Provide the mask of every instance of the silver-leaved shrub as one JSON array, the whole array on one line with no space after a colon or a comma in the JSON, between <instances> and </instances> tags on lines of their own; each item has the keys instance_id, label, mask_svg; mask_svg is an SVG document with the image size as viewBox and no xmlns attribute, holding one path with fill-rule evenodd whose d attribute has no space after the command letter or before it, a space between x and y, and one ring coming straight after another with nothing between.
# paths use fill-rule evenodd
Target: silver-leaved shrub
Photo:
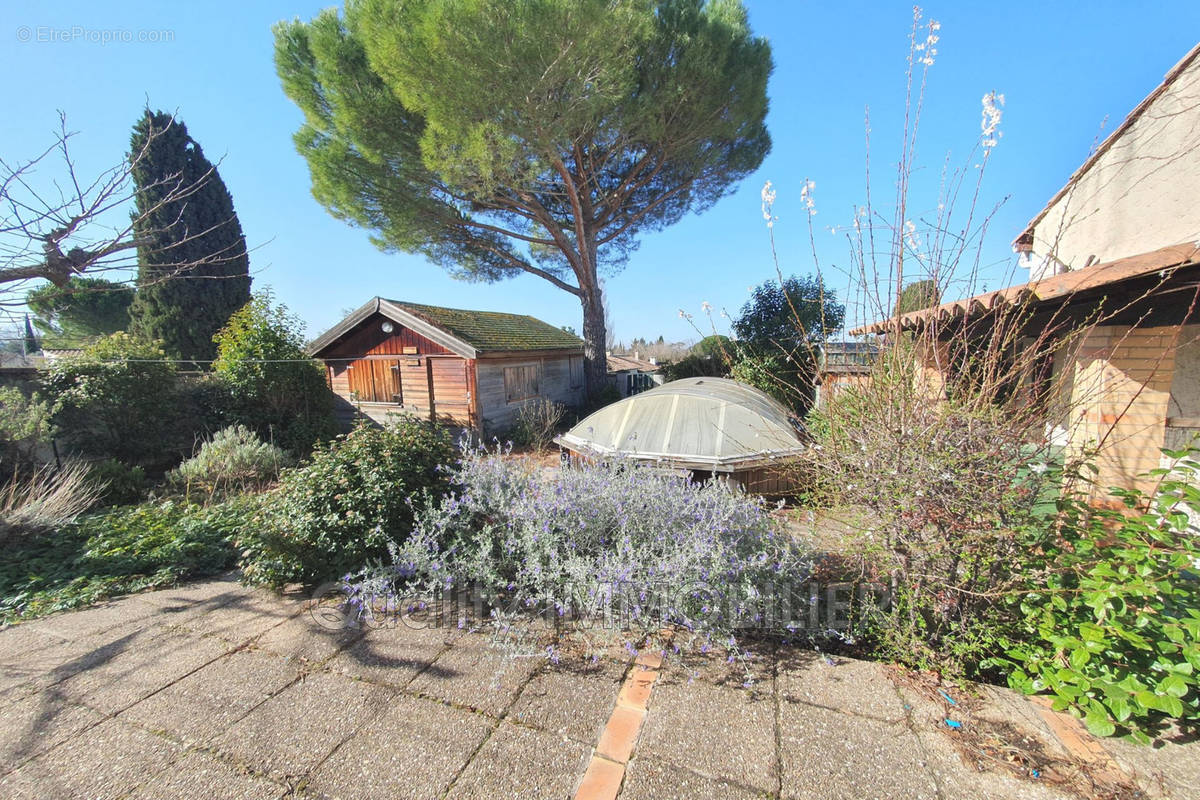
<instances>
[{"instance_id":1,"label":"silver-leaved shrub","mask_svg":"<svg viewBox=\"0 0 1200 800\"><path fill-rule=\"evenodd\" d=\"M451 480L458 490L417 512L413 534L392 550L393 564L347 577L345 588L357 613L370 618L405 612L451 596L469 595L492 623L507 629L522 620L551 620L562 630L603 627L618 629L633 643L668 626L679 633L676 639L737 649L737 636L748 630L782 631L805 613L788 605L803 589L811 566L807 551L777 527L763 498L744 495L719 482L696 483L684 476L617 461L547 468L499 453L467 449Z\"/></svg>"}]
</instances>

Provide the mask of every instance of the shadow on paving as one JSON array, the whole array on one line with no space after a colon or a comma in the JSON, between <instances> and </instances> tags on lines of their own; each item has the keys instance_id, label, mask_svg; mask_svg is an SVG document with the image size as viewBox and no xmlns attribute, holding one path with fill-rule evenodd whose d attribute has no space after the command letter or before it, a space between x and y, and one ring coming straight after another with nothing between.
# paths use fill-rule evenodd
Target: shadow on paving
<instances>
[{"instance_id":1,"label":"shadow on paving","mask_svg":"<svg viewBox=\"0 0 1200 800\"><path fill-rule=\"evenodd\" d=\"M23 720L18 720L12 713L5 713L6 721L3 748L0 752L0 770L7 771L46 749L45 733L54 729L60 715L74 713L76 707L69 704L56 688L56 684L74 675L112 660L125 651L141 632L136 631L77 656L45 673L40 673L48 678L49 684L45 690L28 696L37 700L37 709ZM92 725L102 721L104 717L98 717ZM36 679L39 675L30 675Z\"/></svg>"},{"instance_id":2,"label":"shadow on paving","mask_svg":"<svg viewBox=\"0 0 1200 800\"><path fill-rule=\"evenodd\" d=\"M105 606L0 630L0 769L0 784L11 787L90 786L79 758L130 762L118 790L90 792L89 797L139 797L168 779L185 784L183 769L198 781L194 796L219 779L272 799L304 783L306 791L354 797L569 797L614 707L633 655L612 642L598 650L576 648L551 628L532 630L520 657L507 654L486 636L449 627L330 628L299 595L270 596L222 580L128 597ZM887 666L769 641L750 641L752 684L739 664L712 653L668 651L629 765L621 797L802 797L1017 798L1044 800L1066 796L1052 781L997 771L968 756L943 721L951 712L937 691L901 679ZM1019 744L1037 720L1021 716L1029 701L1002 691L1003 696L983 695L975 717L962 719ZM1118 753L1123 761L1138 760L1168 773L1169 796L1182 798L1194 780L1166 757L1185 748L1175 743L1156 751ZM161 769L135 776L136 746L152 739L162 744ZM108 755L97 750L101 739L118 748ZM562 659L555 664L545 657L548 644Z\"/></svg>"}]
</instances>

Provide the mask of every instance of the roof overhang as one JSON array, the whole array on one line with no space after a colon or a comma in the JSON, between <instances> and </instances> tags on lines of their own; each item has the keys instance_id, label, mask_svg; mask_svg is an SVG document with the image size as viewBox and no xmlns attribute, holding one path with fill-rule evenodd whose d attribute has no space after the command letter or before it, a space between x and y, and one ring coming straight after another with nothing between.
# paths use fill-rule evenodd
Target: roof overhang
<instances>
[{"instance_id":1,"label":"roof overhang","mask_svg":"<svg viewBox=\"0 0 1200 800\"><path fill-rule=\"evenodd\" d=\"M464 358L472 359L478 357L477 349L466 342L385 299L375 297L317 338L308 346L307 351L310 356L319 358L323 352L364 321L377 314L412 330Z\"/></svg>"},{"instance_id":2,"label":"roof overhang","mask_svg":"<svg viewBox=\"0 0 1200 800\"><path fill-rule=\"evenodd\" d=\"M851 335L882 334L899 330L916 330L935 324L984 315L1003 309L1028 308L1053 301L1065 301L1078 294L1161 273L1163 278L1169 277L1174 270L1200 264L1200 243L1185 243L1118 260L975 296L879 321L853 329Z\"/></svg>"}]
</instances>

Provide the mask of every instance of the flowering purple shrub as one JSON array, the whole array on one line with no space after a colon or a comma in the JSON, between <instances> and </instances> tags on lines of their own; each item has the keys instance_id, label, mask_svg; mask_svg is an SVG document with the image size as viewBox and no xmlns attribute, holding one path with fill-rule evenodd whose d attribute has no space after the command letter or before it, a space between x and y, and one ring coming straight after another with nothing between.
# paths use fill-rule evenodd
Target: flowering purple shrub
<instances>
[{"instance_id":1,"label":"flowering purple shrub","mask_svg":"<svg viewBox=\"0 0 1200 800\"><path fill-rule=\"evenodd\" d=\"M470 591L495 624L508 628L518 620L541 616L566 627L620 627L635 641L670 624L703 644L737 645L734 636L745 629L783 628L787 623L778 606L790 587L804 584L810 563L805 550L775 526L763 499L740 494L718 482L696 483L681 476L621 462L606 462L549 470L486 451L468 451L453 476L459 490L416 513L414 533L393 551L393 565L346 579L351 601L365 614L410 607L451 592Z\"/></svg>"}]
</instances>

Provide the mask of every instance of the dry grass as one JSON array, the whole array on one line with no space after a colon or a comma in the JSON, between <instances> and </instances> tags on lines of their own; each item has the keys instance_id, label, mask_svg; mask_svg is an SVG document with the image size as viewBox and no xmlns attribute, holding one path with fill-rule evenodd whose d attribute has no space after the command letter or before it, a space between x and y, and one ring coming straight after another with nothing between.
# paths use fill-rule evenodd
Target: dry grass
<instances>
[{"instance_id":1,"label":"dry grass","mask_svg":"<svg viewBox=\"0 0 1200 800\"><path fill-rule=\"evenodd\" d=\"M46 467L35 470L28 479L17 474L0 492L0 543L6 543L15 537L54 529L71 522L95 504L104 488L90 479L87 465L81 462L73 462L61 469Z\"/></svg>"}]
</instances>

